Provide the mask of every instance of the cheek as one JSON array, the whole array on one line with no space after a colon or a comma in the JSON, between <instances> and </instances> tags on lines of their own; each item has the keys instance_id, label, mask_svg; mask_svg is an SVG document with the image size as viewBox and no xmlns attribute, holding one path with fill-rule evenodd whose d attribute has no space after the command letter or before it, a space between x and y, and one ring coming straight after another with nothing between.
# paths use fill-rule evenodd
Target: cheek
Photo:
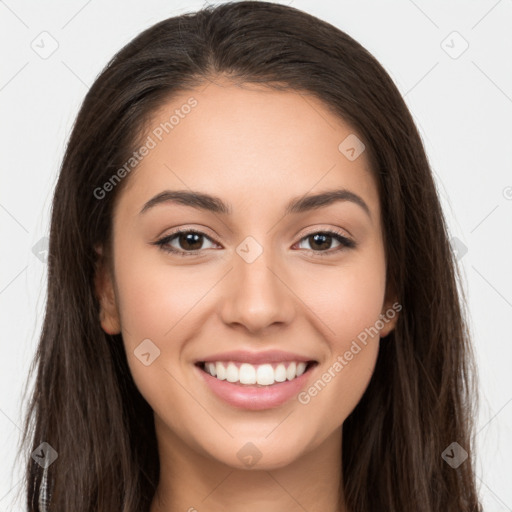
<instances>
[{"instance_id":1,"label":"cheek","mask_svg":"<svg viewBox=\"0 0 512 512\"><path fill-rule=\"evenodd\" d=\"M140 341L145 338L160 340L171 337L181 329L182 320L190 309L197 303L208 288L205 283L205 273L196 271L191 267L177 267L163 263L163 259L159 257L155 258L156 249L149 250L145 249L138 252L132 252L128 258L120 259L116 264L116 274L119 297L119 306L123 330L132 342Z\"/></svg>"},{"instance_id":2,"label":"cheek","mask_svg":"<svg viewBox=\"0 0 512 512\"><path fill-rule=\"evenodd\" d=\"M136 386L142 395L154 410L164 415L170 410L182 410L184 404L190 403L190 397L183 388L184 380L180 370L180 361L182 350L193 331L190 321L192 317L187 314L200 297L199 288L181 272L173 271L170 267L164 268L154 265L143 265L135 258L124 266L121 264L116 272L119 281L118 290L121 298L120 307L122 333L129 367Z\"/></svg>"},{"instance_id":3,"label":"cheek","mask_svg":"<svg viewBox=\"0 0 512 512\"><path fill-rule=\"evenodd\" d=\"M379 350L379 318L382 312L385 290L385 267L383 255L377 249L370 257L359 260L352 265L341 266L337 269L315 273L314 286L306 287L302 281L300 296L307 296L307 304L312 313L309 316L309 323L315 322L316 329L322 333L321 339L327 346L328 357L317 369L316 380L298 397L298 401L309 409L311 418L318 415L326 417L326 412L330 411L325 426L327 430L334 428L343 422L360 400L372 376Z\"/></svg>"},{"instance_id":4,"label":"cheek","mask_svg":"<svg viewBox=\"0 0 512 512\"><path fill-rule=\"evenodd\" d=\"M351 341L368 328L375 325L382 311L386 286L385 263L382 248L377 245L359 253L347 254L347 258L336 265L328 266L306 266L294 273L292 286L307 307L304 311L310 311L309 317L311 322L316 318L315 324L324 334L323 338L328 342L333 356L346 350Z\"/></svg>"},{"instance_id":5,"label":"cheek","mask_svg":"<svg viewBox=\"0 0 512 512\"><path fill-rule=\"evenodd\" d=\"M119 236L116 241L115 273L116 277L118 307L121 323L123 340L131 373L140 392L152 406L164 399L165 391L178 387L169 371L173 373L181 352L181 348L186 342L190 328L188 312L199 300L204 292L199 277L194 277L193 272L163 264L161 258L155 258L157 249L144 247L138 248L137 244ZM165 400L172 399L173 394L169 393Z\"/></svg>"}]
</instances>

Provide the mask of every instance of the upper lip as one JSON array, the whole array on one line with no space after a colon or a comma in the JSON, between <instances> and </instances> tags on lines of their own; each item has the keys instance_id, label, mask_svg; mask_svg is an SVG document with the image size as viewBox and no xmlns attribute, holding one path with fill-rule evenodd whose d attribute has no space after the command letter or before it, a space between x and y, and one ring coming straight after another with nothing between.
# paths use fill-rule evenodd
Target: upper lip
<instances>
[{"instance_id":1,"label":"upper lip","mask_svg":"<svg viewBox=\"0 0 512 512\"><path fill-rule=\"evenodd\" d=\"M289 352L278 350L272 350L256 352L238 350L236 351L232 351L220 353L197 360L195 363L225 361L230 361L254 364L272 362L302 361L305 362L316 361L309 357Z\"/></svg>"}]
</instances>

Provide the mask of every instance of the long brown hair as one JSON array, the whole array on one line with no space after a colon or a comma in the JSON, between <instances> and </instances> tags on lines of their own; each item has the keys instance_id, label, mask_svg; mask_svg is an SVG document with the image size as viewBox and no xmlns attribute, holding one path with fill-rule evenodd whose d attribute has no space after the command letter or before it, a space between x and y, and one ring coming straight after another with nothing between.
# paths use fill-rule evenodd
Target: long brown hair
<instances>
[{"instance_id":1,"label":"long brown hair","mask_svg":"<svg viewBox=\"0 0 512 512\"><path fill-rule=\"evenodd\" d=\"M375 372L362 399L343 425L342 459L345 500L350 511L480 512L474 474L473 423L476 412L476 377L463 289L432 174L417 128L395 84L375 58L351 37L329 24L290 6L251 1L221 4L161 21L136 37L113 57L88 92L73 127L54 194L50 233L47 302L43 328L30 373L37 372L26 416L20 453L26 458L26 498L29 512L37 511L43 469L30 454L46 441L59 456L47 469L47 487L51 495L50 512L139 512L148 510L158 482L159 464L152 410L134 385L120 335L107 335L101 328L94 279L97 262L94 246L110 246L113 205L129 176L100 200L93 192L104 185L139 146L151 115L175 94L221 76L314 95L360 134L367 148L380 197L387 262L387 280L403 308L395 329L381 345ZM456 468L441 456L456 441L470 456Z\"/></svg>"}]
</instances>

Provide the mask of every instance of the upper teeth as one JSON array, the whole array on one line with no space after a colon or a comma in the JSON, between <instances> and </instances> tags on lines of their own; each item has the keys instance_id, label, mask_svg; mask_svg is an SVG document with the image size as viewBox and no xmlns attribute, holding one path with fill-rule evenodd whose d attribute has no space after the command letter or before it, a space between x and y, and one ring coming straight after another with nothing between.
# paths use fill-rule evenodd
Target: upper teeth
<instances>
[{"instance_id":1,"label":"upper teeth","mask_svg":"<svg viewBox=\"0 0 512 512\"><path fill-rule=\"evenodd\" d=\"M253 365L248 363L243 363L239 366L232 362L205 362L205 369L209 374L221 380L226 380L233 383L238 382L242 384L248 384L271 385L277 382L282 382L296 378L304 373L306 366L306 362L296 362L286 363Z\"/></svg>"}]
</instances>

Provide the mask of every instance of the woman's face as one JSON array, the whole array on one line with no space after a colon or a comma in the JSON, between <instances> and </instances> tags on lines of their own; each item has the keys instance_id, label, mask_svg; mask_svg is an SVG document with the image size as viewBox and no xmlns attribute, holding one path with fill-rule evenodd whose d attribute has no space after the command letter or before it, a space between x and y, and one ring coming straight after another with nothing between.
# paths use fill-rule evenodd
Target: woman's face
<instances>
[{"instance_id":1,"label":"woman's face","mask_svg":"<svg viewBox=\"0 0 512 512\"><path fill-rule=\"evenodd\" d=\"M338 439L344 421L360 400L373 373L381 336L386 336L395 325L396 315L389 316L392 300L385 301L386 272L378 193L363 146L359 145L353 130L316 99L291 91L279 92L259 87L222 82L182 93L160 109L149 126L136 168L124 177L127 182L116 203L113 222L113 275L99 273L98 286L102 304L101 321L106 332L122 332L130 369L137 387L154 411L158 438L174 450L191 449L195 454L242 469L252 465L268 469L285 466L330 439ZM297 378L292 362L315 361ZM208 375L200 366L203 361L219 361L228 373L214 363L207 365L217 376ZM335 192L330 200L312 197Z\"/></svg>"}]
</instances>

